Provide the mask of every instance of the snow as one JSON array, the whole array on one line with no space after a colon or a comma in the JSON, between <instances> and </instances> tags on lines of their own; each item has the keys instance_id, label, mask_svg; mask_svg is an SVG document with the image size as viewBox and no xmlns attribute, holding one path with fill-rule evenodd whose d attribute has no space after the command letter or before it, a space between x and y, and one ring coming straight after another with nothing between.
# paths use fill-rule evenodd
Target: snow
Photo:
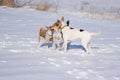
<instances>
[{"instance_id":1,"label":"snow","mask_svg":"<svg viewBox=\"0 0 120 80\"><path fill-rule=\"evenodd\" d=\"M74 15L66 13L56 13L37 11L33 9L27 8L10 8L0 7L0 80L120 80L120 53L119 55L120 49L120 20L102 19L98 19L88 18L79 14L75 14L74 12ZM38 47L37 40L38 33L40 26L48 26L54 23L56 20L61 18L63 16L65 17L65 21L70 20L70 26L76 28L81 28L92 32L96 32L100 31L102 33L101 35L97 37L93 37L92 40L91 47L92 45L92 51L90 54L86 54L83 50L78 40L72 42L70 45L67 53L64 53L64 51L54 50L50 49L52 48L47 49L44 45L43 47ZM40 43L42 44L45 42L43 41Z\"/></svg>"}]
</instances>

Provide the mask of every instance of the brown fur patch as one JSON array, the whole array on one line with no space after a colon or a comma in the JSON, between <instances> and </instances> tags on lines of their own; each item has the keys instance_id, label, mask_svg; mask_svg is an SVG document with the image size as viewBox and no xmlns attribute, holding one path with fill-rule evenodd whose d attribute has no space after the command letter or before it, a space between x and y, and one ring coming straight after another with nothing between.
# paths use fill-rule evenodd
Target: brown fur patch
<instances>
[{"instance_id":1,"label":"brown fur patch","mask_svg":"<svg viewBox=\"0 0 120 80\"><path fill-rule=\"evenodd\" d=\"M58 28L56 29L60 28L60 24L61 24L60 20L58 20L51 26L50 27L51 29L55 29Z\"/></svg>"},{"instance_id":2,"label":"brown fur patch","mask_svg":"<svg viewBox=\"0 0 120 80\"><path fill-rule=\"evenodd\" d=\"M40 30L39 35L44 38L45 38L46 34L46 31L44 27L41 27Z\"/></svg>"}]
</instances>

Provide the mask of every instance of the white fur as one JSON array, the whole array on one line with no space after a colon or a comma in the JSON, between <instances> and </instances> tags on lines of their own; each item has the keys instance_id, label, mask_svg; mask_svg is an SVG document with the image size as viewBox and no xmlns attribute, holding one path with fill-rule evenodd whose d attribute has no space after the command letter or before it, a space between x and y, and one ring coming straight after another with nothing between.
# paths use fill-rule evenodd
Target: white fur
<instances>
[{"instance_id":1,"label":"white fur","mask_svg":"<svg viewBox=\"0 0 120 80\"><path fill-rule=\"evenodd\" d=\"M62 20L61 22L62 24L61 29L62 27L63 38L64 42L63 46L65 53L67 51L67 47L68 41L71 41L76 39L80 39L81 41L82 46L85 48L87 54L88 53L91 51L91 48L89 44L90 44L92 35L99 35L99 33L90 32L86 31L81 31L80 33L79 29L70 29L70 27L64 25L66 25Z\"/></svg>"},{"instance_id":2,"label":"white fur","mask_svg":"<svg viewBox=\"0 0 120 80\"><path fill-rule=\"evenodd\" d=\"M53 44L52 45L53 49L56 49L56 44L57 42L57 47L60 48L60 42L62 41L62 37L61 30L59 29L55 29L53 35Z\"/></svg>"}]
</instances>

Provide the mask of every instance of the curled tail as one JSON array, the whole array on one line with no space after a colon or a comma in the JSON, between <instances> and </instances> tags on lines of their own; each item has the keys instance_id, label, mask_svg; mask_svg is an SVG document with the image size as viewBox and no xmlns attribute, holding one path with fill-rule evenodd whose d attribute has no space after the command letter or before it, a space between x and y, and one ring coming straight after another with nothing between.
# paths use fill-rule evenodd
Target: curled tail
<instances>
[{"instance_id":1,"label":"curled tail","mask_svg":"<svg viewBox=\"0 0 120 80\"><path fill-rule=\"evenodd\" d=\"M46 32L45 28L43 27L42 26L39 30L38 39L38 45L42 39L45 38Z\"/></svg>"},{"instance_id":2,"label":"curled tail","mask_svg":"<svg viewBox=\"0 0 120 80\"><path fill-rule=\"evenodd\" d=\"M94 36L97 36L101 34L100 32L91 32L90 34Z\"/></svg>"},{"instance_id":3,"label":"curled tail","mask_svg":"<svg viewBox=\"0 0 120 80\"><path fill-rule=\"evenodd\" d=\"M43 27L41 27L39 32L39 36L40 36L45 38L46 32L45 28Z\"/></svg>"}]
</instances>

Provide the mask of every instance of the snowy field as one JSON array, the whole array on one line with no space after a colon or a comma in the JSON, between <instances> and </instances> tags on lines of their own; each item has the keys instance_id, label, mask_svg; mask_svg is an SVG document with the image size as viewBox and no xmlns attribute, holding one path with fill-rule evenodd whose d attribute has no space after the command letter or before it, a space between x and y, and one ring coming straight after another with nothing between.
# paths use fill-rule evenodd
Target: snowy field
<instances>
[{"instance_id":1,"label":"snowy field","mask_svg":"<svg viewBox=\"0 0 120 80\"><path fill-rule=\"evenodd\" d=\"M54 13L37 11L33 9L25 8L8 8L0 7L0 80L120 80L120 20L112 20L108 19L104 20L100 19L94 19L88 18L79 14L74 15L61 13ZM64 53L63 51L47 49L45 46L41 47L38 48L37 39L38 33L40 26L48 26L52 24L58 19L59 19L63 16L64 16L66 20L70 20L70 26L76 28L81 28L92 32L96 32L100 31L102 35L95 37L94 38L93 36L91 45L92 47L92 51L90 54L86 54L82 49L80 44L78 40L72 42L70 45L67 53ZM40 43L42 44L45 42L43 41Z\"/></svg>"}]
</instances>

